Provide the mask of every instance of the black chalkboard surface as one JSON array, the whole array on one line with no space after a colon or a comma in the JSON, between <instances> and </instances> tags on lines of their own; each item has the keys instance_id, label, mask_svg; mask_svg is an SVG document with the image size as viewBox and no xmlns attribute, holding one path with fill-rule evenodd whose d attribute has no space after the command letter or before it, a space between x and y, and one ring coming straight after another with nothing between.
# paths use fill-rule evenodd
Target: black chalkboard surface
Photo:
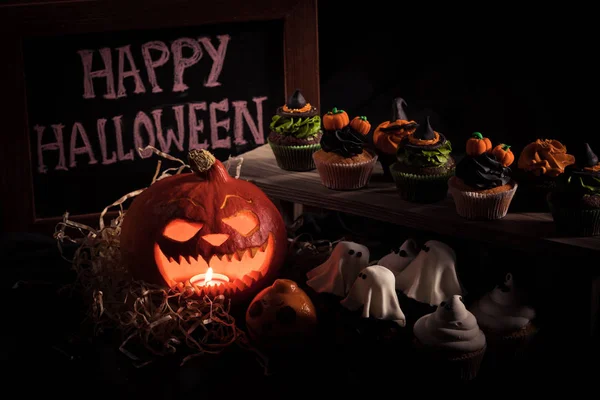
<instances>
[{"instance_id":1,"label":"black chalkboard surface","mask_svg":"<svg viewBox=\"0 0 600 400\"><path fill-rule=\"evenodd\" d=\"M243 153L265 143L271 114L285 99L284 85L283 22L276 20L169 29L128 31L60 36L24 38L23 47L35 213L36 218L57 217L67 211L74 215L98 212L126 193L147 186L153 177L159 158L150 151L140 153L138 149L149 145L184 160L188 150L195 148L208 148L221 160Z\"/></svg>"}]
</instances>

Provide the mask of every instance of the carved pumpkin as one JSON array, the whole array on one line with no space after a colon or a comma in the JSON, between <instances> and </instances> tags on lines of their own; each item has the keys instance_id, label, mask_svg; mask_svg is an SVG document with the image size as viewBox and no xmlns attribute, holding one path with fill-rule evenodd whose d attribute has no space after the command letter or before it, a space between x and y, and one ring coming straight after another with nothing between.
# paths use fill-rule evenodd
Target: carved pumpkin
<instances>
[{"instance_id":1,"label":"carved pumpkin","mask_svg":"<svg viewBox=\"0 0 600 400\"><path fill-rule=\"evenodd\" d=\"M500 144L492 149L492 153L501 164L506 167L510 166L514 160L514 153L510 150L510 146L505 144Z\"/></svg>"},{"instance_id":2,"label":"carved pumpkin","mask_svg":"<svg viewBox=\"0 0 600 400\"><path fill-rule=\"evenodd\" d=\"M373 143L378 150L389 155L396 155L398 145L403 138L414 133L418 125L415 121L409 121L403 107L406 103L404 99L400 98L396 98L394 101L392 111L392 115L389 121L385 121L378 125L373 134Z\"/></svg>"},{"instance_id":3,"label":"carved pumpkin","mask_svg":"<svg viewBox=\"0 0 600 400\"><path fill-rule=\"evenodd\" d=\"M492 144L489 138L485 137L479 132L473 132L472 137L467 140L466 149L466 153L470 156L475 157L484 153L492 149Z\"/></svg>"},{"instance_id":4,"label":"carved pumpkin","mask_svg":"<svg viewBox=\"0 0 600 400\"><path fill-rule=\"evenodd\" d=\"M363 135L367 135L371 129L371 125L368 120L366 116L362 116L358 117L357 115L350 123L350 127L357 132Z\"/></svg>"},{"instance_id":5,"label":"carved pumpkin","mask_svg":"<svg viewBox=\"0 0 600 400\"><path fill-rule=\"evenodd\" d=\"M239 292L253 292L256 285L258 290L263 282L271 282L286 255L287 247L287 234L283 220L277 208L259 188L249 182L231 177L221 162L206 150L192 150L188 156L193 172L175 175L156 182L136 197L125 214L120 237L122 256L134 278L158 285L172 287L190 283L190 279L200 274L214 275L223 279L205 284L200 283L192 285L197 294L220 294L240 296Z\"/></svg>"},{"instance_id":6,"label":"carved pumpkin","mask_svg":"<svg viewBox=\"0 0 600 400\"><path fill-rule=\"evenodd\" d=\"M262 290L252 301L246 312L246 324L248 332L253 340L270 347L277 347L281 345L292 345L296 343L303 343L316 332L317 318L315 307L308 296L294 281L286 279L277 279L273 285Z\"/></svg>"},{"instance_id":7,"label":"carved pumpkin","mask_svg":"<svg viewBox=\"0 0 600 400\"><path fill-rule=\"evenodd\" d=\"M338 109L334 107L334 108L323 116L322 120L324 129L332 131L333 130L339 130L345 127L349 124L349 118L346 112L343 110Z\"/></svg>"}]
</instances>

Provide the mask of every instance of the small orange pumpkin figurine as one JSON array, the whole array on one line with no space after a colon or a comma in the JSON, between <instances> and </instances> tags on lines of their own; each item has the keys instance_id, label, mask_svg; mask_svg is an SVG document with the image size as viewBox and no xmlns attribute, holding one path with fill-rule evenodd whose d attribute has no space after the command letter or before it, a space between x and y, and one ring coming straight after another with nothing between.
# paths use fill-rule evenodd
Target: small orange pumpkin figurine
<instances>
[{"instance_id":1,"label":"small orange pumpkin figurine","mask_svg":"<svg viewBox=\"0 0 600 400\"><path fill-rule=\"evenodd\" d=\"M366 116L356 116L350 123L350 127L363 135L367 135L371 129L371 125L368 120Z\"/></svg>"},{"instance_id":2,"label":"small orange pumpkin figurine","mask_svg":"<svg viewBox=\"0 0 600 400\"><path fill-rule=\"evenodd\" d=\"M345 127L349 124L349 118L347 114L344 110L338 109L334 107L334 108L323 116L322 120L324 129L327 130L337 130L341 129Z\"/></svg>"},{"instance_id":3,"label":"small orange pumpkin figurine","mask_svg":"<svg viewBox=\"0 0 600 400\"><path fill-rule=\"evenodd\" d=\"M472 137L467 140L466 151L467 155L474 157L478 156L482 154L491 150L492 148L492 144L489 138L485 137L479 132L473 132Z\"/></svg>"},{"instance_id":4,"label":"small orange pumpkin figurine","mask_svg":"<svg viewBox=\"0 0 600 400\"><path fill-rule=\"evenodd\" d=\"M493 148L492 153L501 164L506 167L510 166L514 160L514 153L510 150L510 146L505 144L500 144Z\"/></svg>"}]
</instances>

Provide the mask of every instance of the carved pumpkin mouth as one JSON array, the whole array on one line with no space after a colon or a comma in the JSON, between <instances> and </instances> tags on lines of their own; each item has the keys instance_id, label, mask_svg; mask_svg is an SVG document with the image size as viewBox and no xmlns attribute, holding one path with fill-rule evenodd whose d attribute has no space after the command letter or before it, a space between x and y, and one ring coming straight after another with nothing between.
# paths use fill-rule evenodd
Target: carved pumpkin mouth
<instances>
[{"instance_id":1,"label":"carved pumpkin mouth","mask_svg":"<svg viewBox=\"0 0 600 400\"><path fill-rule=\"evenodd\" d=\"M266 241L259 246L238 250L231 254L214 254L208 262L200 255L186 257L180 254L178 261L171 257L167 257L156 242L154 246L154 258L160 272L171 288L181 283L189 283L190 278L200 274L206 273L209 267L217 274L225 275L230 281L219 285L202 287L192 284L195 291L200 295L203 291L207 294L226 294L244 290L252 286L265 275L273 258L275 243L274 235L270 232Z\"/></svg>"}]
</instances>

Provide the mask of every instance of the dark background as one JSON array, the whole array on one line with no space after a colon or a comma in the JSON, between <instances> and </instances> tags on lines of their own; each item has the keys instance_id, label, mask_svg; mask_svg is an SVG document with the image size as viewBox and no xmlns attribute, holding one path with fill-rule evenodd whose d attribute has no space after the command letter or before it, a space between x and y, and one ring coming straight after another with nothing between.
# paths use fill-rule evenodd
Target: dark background
<instances>
[{"instance_id":1,"label":"dark background","mask_svg":"<svg viewBox=\"0 0 600 400\"><path fill-rule=\"evenodd\" d=\"M457 152L463 151L464 142L473 131L480 131L495 143L508 143L517 155L524 146L538 138L552 138L564 141L568 148L585 139L598 150L600 141L593 128L596 111L589 100L596 92L597 79L590 69L597 65L590 50L595 29L587 17L590 10L576 5L567 7L564 3L534 7L523 3L494 1L479 5L440 5L429 2L371 2L367 3L345 3L342 7L323 1L319 10L322 112L335 106L347 109L353 114L366 115L374 125L390 118L392 99L398 95L407 101L409 117L418 119L431 114L433 127L446 135L452 142Z\"/></svg>"},{"instance_id":2,"label":"dark background","mask_svg":"<svg viewBox=\"0 0 600 400\"><path fill-rule=\"evenodd\" d=\"M414 4L379 2L358 3L322 1L319 10L321 90L321 111L340 106L353 115L367 115L374 125L389 118L392 98L399 96L406 98L411 118L431 114L434 128L446 134L458 150L471 131L479 130L494 141L511 143L515 152L538 137L562 139L568 146L583 139L598 147L594 114L586 100L594 94L587 46L593 26L585 22L590 10L568 7L524 9L522 5L496 2L459 9L454 3L451 12L431 3ZM382 392L404 395L462 390L463 386L441 385L443 376L421 376L418 381L411 372L411 360L407 353L380 348L374 351L370 339L352 337L343 345L340 355L309 353L301 363L287 362L297 368L282 379L264 379L253 360L235 358L233 362L197 363L181 369L171 362L164 368L134 369L115 349L118 344L105 338L95 339L91 346L89 337L81 336L80 305L57 295L55 289L72 278L68 264L59 259L54 240L25 235L10 235L3 243L6 260L2 298L8 306L2 338L6 344L1 356L13 370L14 384L24 395L37 388L41 393L73 397L107 395L118 398L187 398L201 395L204 375L223 382L223 398L228 394L271 395L286 397L302 392L314 395L323 392L315 384L325 385L333 395ZM533 251L528 256L449 238L439 238L453 245L462 263L458 274L474 298L493 287L494 282L509 268L520 270L545 321L545 333L535 350L536 360L507 375L483 371L481 383L472 385L480 394L510 396L532 389L539 395L567 386L573 394L586 389L596 370L595 349L584 332L589 319L588 310L568 308L568 299L584 295L587 288L573 285L585 272L585 260L563 259L549 260ZM385 246L415 234L430 240L432 233L408 231L378 223L368 232L370 241ZM346 232L331 215L320 222L328 239ZM355 229L367 223L356 218ZM347 375L341 367L350 367Z\"/></svg>"}]
</instances>

